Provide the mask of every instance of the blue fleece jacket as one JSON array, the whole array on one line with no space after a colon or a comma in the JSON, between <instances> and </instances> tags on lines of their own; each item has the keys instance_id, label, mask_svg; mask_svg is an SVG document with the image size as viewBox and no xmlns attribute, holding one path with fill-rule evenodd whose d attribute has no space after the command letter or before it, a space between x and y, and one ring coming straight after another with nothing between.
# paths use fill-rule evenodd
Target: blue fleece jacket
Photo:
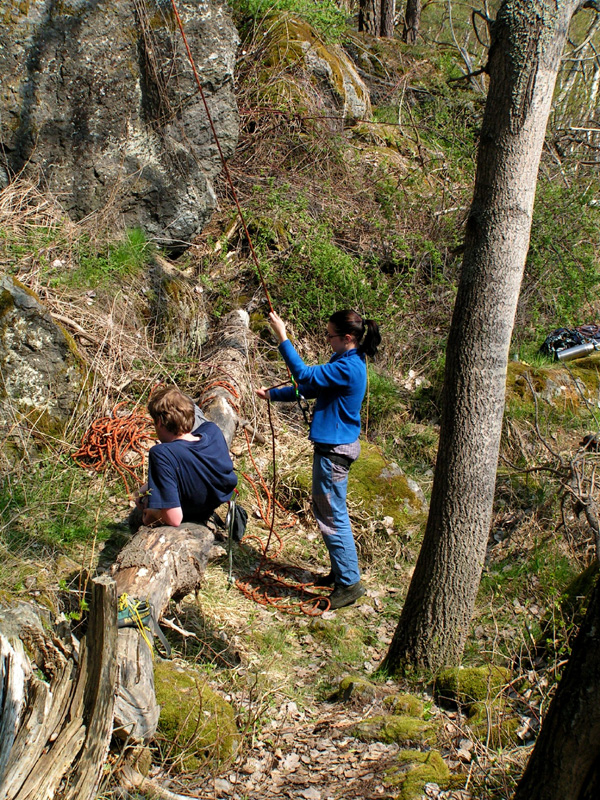
<instances>
[{"instance_id":1,"label":"blue fleece jacket","mask_svg":"<svg viewBox=\"0 0 600 800\"><path fill-rule=\"evenodd\" d=\"M279 350L299 386L300 393L307 399L317 398L309 435L310 440L317 443L334 445L351 443L358 439L360 432L360 409L366 391L367 379L365 359L355 348L332 356L329 363L312 367L307 366L300 357L288 339L279 345ZM269 390L270 398L274 401L295 401L295 391L291 386Z\"/></svg>"}]
</instances>

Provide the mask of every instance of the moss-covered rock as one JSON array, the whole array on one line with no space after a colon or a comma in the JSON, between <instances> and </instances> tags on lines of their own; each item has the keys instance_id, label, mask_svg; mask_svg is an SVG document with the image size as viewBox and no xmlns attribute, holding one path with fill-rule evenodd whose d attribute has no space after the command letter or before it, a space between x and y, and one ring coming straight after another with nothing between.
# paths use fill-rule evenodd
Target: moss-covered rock
<instances>
[{"instance_id":1,"label":"moss-covered rock","mask_svg":"<svg viewBox=\"0 0 600 800\"><path fill-rule=\"evenodd\" d=\"M208 337L208 316L202 296L196 292L196 282L187 278L162 257L155 256L152 271L153 290L150 309L150 321L155 341L163 346L165 354L181 358L198 358Z\"/></svg>"},{"instance_id":2,"label":"moss-covered rock","mask_svg":"<svg viewBox=\"0 0 600 800\"><path fill-rule=\"evenodd\" d=\"M70 335L60 326L56 324L34 293L12 276L4 275L0 280L0 368L3 378L0 400L0 410L4 408L4 418L26 423L40 433L59 437L80 401L86 382L86 367Z\"/></svg>"},{"instance_id":3,"label":"moss-covered rock","mask_svg":"<svg viewBox=\"0 0 600 800\"><path fill-rule=\"evenodd\" d=\"M193 673L180 670L172 662L159 662L155 664L154 676L157 701L161 708L157 733L167 742L166 752L175 769L185 772L194 771L209 760L218 765L233 755L238 745L239 737L232 707Z\"/></svg>"},{"instance_id":4,"label":"moss-covered rock","mask_svg":"<svg viewBox=\"0 0 600 800\"><path fill-rule=\"evenodd\" d=\"M325 44L309 23L293 14L282 13L270 15L266 20L267 32L264 61L266 68L279 72L287 67L296 70L301 64L309 76L308 81L296 81L294 92L301 83L307 96L305 101L310 105L320 105L338 112L342 120L347 117L360 119L369 117L371 112L369 92L353 63L341 46L334 44ZM286 82L278 81L280 90L289 92L291 86L285 87ZM267 86L273 82L268 80L263 82Z\"/></svg>"},{"instance_id":5,"label":"moss-covered rock","mask_svg":"<svg viewBox=\"0 0 600 800\"><path fill-rule=\"evenodd\" d=\"M562 362L536 368L523 362L510 362L508 366L506 390L509 407L520 404L533 407L534 402L531 390L531 386L537 394L550 404L572 412L584 408L589 399L596 397L600 383L598 376L598 368L600 364L600 355L596 354L570 363L568 369Z\"/></svg>"},{"instance_id":6,"label":"moss-covered rock","mask_svg":"<svg viewBox=\"0 0 600 800\"><path fill-rule=\"evenodd\" d=\"M415 513L423 511L425 506L425 498L418 485L406 476L399 466L385 460L379 449L369 443L363 442L360 457L353 465L350 472L348 493L351 501L360 502L363 507L382 517L392 517L397 524L406 512Z\"/></svg>"},{"instance_id":7,"label":"moss-covered rock","mask_svg":"<svg viewBox=\"0 0 600 800\"><path fill-rule=\"evenodd\" d=\"M504 702L501 700L488 703L481 702L473 703L469 709L469 727L473 736L483 742L492 749L504 748L508 746L513 746L520 743L517 733L521 723L517 715L508 708Z\"/></svg>"},{"instance_id":8,"label":"moss-covered rock","mask_svg":"<svg viewBox=\"0 0 600 800\"><path fill-rule=\"evenodd\" d=\"M377 687L372 683L360 676L346 675L340 681L337 690L328 698L330 702L345 702L351 699L363 699L367 700L375 697L377 693Z\"/></svg>"},{"instance_id":9,"label":"moss-covered rock","mask_svg":"<svg viewBox=\"0 0 600 800\"><path fill-rule=\"evenodd\" d=\"M377 447L367 442L361 442L361 456L352 466L349 474L348 491L348 501L351 515L353 506L359 506L363 511L367 510L371 518L383 519L387 517L393 520L393 528L400 529L405 526L409 519L412 526L417 514L424 513L426 505L424 495L416 482L406 476L398 465L386 461ZM293 503L293 497L309 496L311 489L311 461L307 458L282 477L291 496L289 500Z\"/></svg>"},{"instance_id":10,"label":"moss-covered rock","mask_svg":"<svg viewBox=\"0 0 600 800\"><path fill-rule=\"evenodd\" d=\"M414 717L399 715L376 715L359 723L353 730L353 735L363 741L377 741L387 743L396 743L400 745L413 744L432 745L436 738L437 726L432 722L427 722Z\"/></svg>"},{"instance_id":11,"label":"moss-covered rock","mask_svg":"<svg viewBox=\"0 0 600 800\"><path fill-rule=\"evenodd\" d=\"M508 669L492 665L486 665L479 667L455 667L444 670L438 674L435 683L435 697L440 700L449 700L467 706L477 701L484 701L496 696L503 686L509 683L512 675Z\"/></svg>"},{"instance_id":12,"label":"moss-covered rock","mask_svg":"<svg viewBox=\"0 0 600 800\"><path fill-rule=\"evenodd\" d=\"M435 783L442 789L447 788L450 781L450 772L440 753L434 749L424 752L416 750L403 750L398 753L395 764L386 771L384 778L384 784L391 789L396 800L420 800L424 792L425 785L429 783Z\"/></svg>"},{"instance_id":13,"label":"moss-covered rock","mask_svg":"<svg viewBox=\"0 0 600 800\"><path fill-rule=\"evenodd\" d=\"M424 705L423 701L411 694L396 694L385 698L384 705L388 706L393 713L418 718L422 718L424 713Z\"/></svg>"}]
</instances>

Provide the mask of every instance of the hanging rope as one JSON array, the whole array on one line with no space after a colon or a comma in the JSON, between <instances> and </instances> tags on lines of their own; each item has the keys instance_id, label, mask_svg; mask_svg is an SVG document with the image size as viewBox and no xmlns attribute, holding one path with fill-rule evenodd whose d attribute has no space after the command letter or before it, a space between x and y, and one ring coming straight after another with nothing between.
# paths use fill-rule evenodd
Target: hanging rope
<instances>
[{"instance_id":1,"label":"hanging rope","mask_svg":"<svg viewBox=\"0 0 600 800\"><path fill-rule=\"evenodd\" d=\"M277 479L275 443L276 437L272 417L270 400L267 405L269 423L271 430L273 477L271 489L269 490L252 456L250 442L246 431L247 444L251 460L259 476L259 480L268 500L265 514L256 484L247 474L241 473L254 489L262 519L269 527L269 534L265 545L254 535L244 536L244 541L254 539L260 543L261 559L251 578L235 582L240 590L260 604L273 606L288 613L296 614L300 613L313 615L322 613L323 607L328 608L328 601L320 595L316 595L310 591L311 584L302 583L289 577L291 569L278 564L278 573L265 569L267 563L273 564L269 558L268 553L273 536L277 541L277 555L282 550L282 539L275 530L275 517L276 505L282 506L274 499ZM232 195L270 311L274 311L270 296L258 258L249 232L210 111L177 7L175 0L171 0L171 4L213 136ZM287 594L291 591L307 596L295 604L280 596L280 590ZM215 381L209 388L221 386L238 399L238 394L230 385L222 381ZM302 406L298 397L298 402L306 419L306 411ZM258 582L259 586L252 589L252 581Z\"/></svg>"},{"instance_id":2,"label":"hanging rope","mask_svg":"<svg viewBox=\"0 0 600 800\"><path fill-rule=\"evenodd\" d=\"M241 208L236 190L227 165L210 111L206 99L198 73L187 39L185 32L175 1L171 0L172 7L182 38L186 51L198 88L207 117L222 164L224 173L230 187L236 208L248 242L249 246L270 311L274 310L259 261Z\"/></svg>"}]
</instances>

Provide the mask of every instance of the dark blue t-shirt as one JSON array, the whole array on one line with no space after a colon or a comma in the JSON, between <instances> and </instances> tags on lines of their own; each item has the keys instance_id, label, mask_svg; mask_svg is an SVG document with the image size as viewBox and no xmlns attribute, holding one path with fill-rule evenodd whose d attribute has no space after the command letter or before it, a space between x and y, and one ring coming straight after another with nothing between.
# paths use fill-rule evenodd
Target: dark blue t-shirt
<instances>
[{"instance_id":1,"label":"dark blue t-shirt","mask_svg":"<svg viewBox=\"0 0 600 800\"><path fill-rule=\"evenodd\" d=\"M172 442L160 443L152 447L149 452L148 484L149 492L148 508L163 509L182 507L184 521L205 521L220 504L229 500L237 483L237 479L224 437L216 423L206 422L193 431L193 435L200 437L199 441L176 440Z\"/></svg>"}]
</instances>

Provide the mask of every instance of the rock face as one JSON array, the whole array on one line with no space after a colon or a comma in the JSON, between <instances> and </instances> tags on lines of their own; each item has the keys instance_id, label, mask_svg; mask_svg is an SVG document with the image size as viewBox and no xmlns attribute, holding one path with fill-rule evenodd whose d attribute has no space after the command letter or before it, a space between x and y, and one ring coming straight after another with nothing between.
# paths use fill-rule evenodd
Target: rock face
<instances>
[{"instance_id":1,"label":"rock face","mask_svg":"<svg viewBox=\"0 0 600 800\"><path fill-rule=\"evenodd\" d=\"M31 292L7 275L0 279L0 371L2 378L0 389L0 411L2 422L9 428L24 419L43 432L58 435L70 417L77 403L85 378L84 370L74 347Z\"/></svg>"},{"instance_id":2,"label":"rock face","mask_svg":"<svg viewBox=\"0 0 600 800\"><path fill-rule=\"evenodd\" d=\"M40 0L7 4L0 15L0 185L25 167L25 174L40 172L75 220L109 205L128 228L138 226L165 244L182 248L204 224L216 200L211 182L221 168L218 152L169 0ZM178 7L225 157L231 155L237 143L238 115L233 92L233 73L238 36L225 8L218 0L179 0Z\"/></svg>"}]
</instances>

